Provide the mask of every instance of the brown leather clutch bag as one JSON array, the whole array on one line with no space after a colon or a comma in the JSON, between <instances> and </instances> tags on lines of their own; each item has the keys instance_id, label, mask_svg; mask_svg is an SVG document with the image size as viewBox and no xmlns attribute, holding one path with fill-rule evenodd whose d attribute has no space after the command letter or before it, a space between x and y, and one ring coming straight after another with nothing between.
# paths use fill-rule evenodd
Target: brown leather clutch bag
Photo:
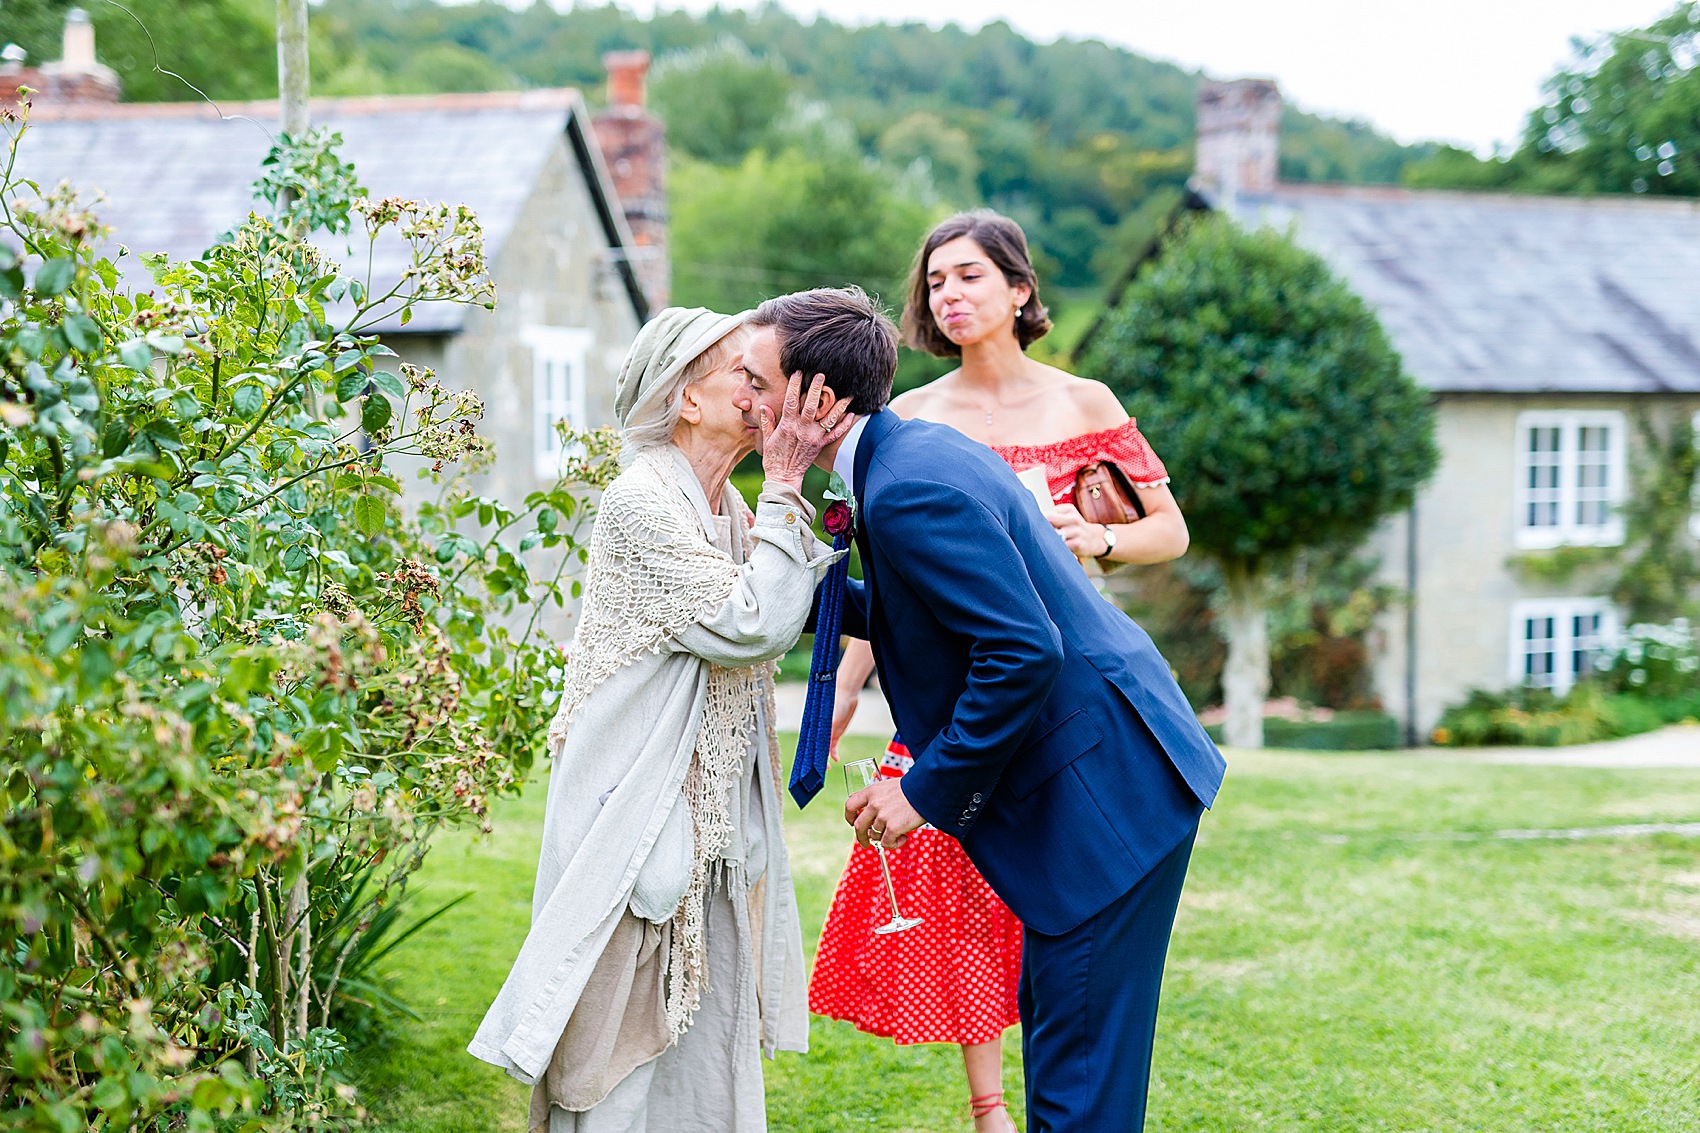
<instances>
[{"instance_id":1,"label":"brown leather clutch bag","mask_svg":"<svg viewBox=\"0 0 1700 1133\"><path fill-rule=\"evenodd\" d=\"M1074 499L1076 508L1087 522L1106 525L1132 523L1145 517L1145 511L1131 480L1123 469L1113 461L1096 461L1083 466L1076 475Z\"/></svg>"}]
</instances>

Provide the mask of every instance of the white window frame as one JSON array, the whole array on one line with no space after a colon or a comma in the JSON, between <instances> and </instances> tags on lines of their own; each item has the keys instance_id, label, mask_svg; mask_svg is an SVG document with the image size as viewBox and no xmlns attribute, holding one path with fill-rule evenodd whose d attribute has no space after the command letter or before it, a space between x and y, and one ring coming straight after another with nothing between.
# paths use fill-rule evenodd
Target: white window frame
<instances>
[{"instance_id":1,"label":"white window frame","mask_svg":"<svg viewBox=\"0 0 1700 1133\"><path fill-rule=\"evenodd\" d=\"M1619 509L1627 496L1627 420L1624 412L1608 410L1548 410L1521 412L1516 419L1516 470L1514 540L1519 549L1540 549L1571 545L1616 546L1624 541L1624 525ZM1558 524L1538 527L1528 523L1532 495L1529 482L1532 462L1528 444L1531 429L1556 428L1559 435ZM1578 513L1582 503L1580 442L1583 429L1607 428L1611 439L1606 455L1608 519L1602 524L1581 524Z\"/></svg>"},{"instance_id":2,"label":"white window frame","mask_svg":"<svg viewBox=\"0 0 1700 1133\"><path fill-rule=\"evenodd\" d=\"M1575 618L1599 616L1599 627L1595 639L1597 648L1610 649L1620 633L1616 608L1604 597L1531 599L1514 603L1510 615L1507 676L1513 687L1529 684L1526 671L1527 647L1527 622L1549 618L1553 621L1552 653L1554 665L1550 687L1556 695L1562 696L1573 687L1579 675L1576 671L1574 654L1576 649Z\"/></svg>"},{"instance_id":3,"label":"white window frame","mask_svg":"<svg viewBox=\"0 0 1700 1133\"><path fill-rule=\"evenodd\" d=\"M540 478L553 481L560 473L565 452L555 428L556 421L565 417L576 429L588 428L586 363L595 336L589 329L534 325L522 329L521 342L530 349L532 356L532 400L535 471Z\"/></svg>"}]
</instances>

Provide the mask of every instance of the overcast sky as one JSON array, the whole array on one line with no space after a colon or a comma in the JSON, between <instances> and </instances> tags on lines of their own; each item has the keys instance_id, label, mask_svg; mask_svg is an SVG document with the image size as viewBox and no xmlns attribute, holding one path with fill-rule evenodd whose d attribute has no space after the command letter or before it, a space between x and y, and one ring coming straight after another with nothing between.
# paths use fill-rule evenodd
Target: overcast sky
<instances>
[{"instance_id":1,"label":"overcast sky","mask_svg":"<svg viewBox=\"0 0 1700 1133\"><path fill-rule=\"evenodd\" d=\"M1308 110L1365 119L1402 141L1440 138L1486 153L1496 143L1516 143L1528 111L1539 103L1541 81L1570 56L1570 38L1646 25L1673 7L1672 0L1194 0L779 0L783 7L807 18L820 12L842 23L923 19L935 26L954 21L972 29L1001 18L1035 39L1098 38L1220 77L1259 76L1276 78L1288 98ZM647 13L656 7L705 11L714 0L625 0L634 10ZM724 7L754 7L759 0L719 0Z\"/></svg>"}]
</instances>

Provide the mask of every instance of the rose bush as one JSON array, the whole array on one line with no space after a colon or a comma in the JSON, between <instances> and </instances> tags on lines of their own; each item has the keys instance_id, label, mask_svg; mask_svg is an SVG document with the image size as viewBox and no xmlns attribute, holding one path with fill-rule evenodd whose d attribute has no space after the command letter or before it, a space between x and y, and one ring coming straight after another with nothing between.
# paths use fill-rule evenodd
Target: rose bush
<instances>
[{"instance_id":1,"label":"rose bush","mask_svg":"<svg viewBox=\"0 0 1700 1133\"><path fill-rule=\"evenodd\" d=\"M580 456L568 480L514 508L469 494L462 474L487 456L477 399L397 361L367 328L426 303L494 303L476 219L463 208L367 198L327 135L281 142L257 187L266 207L192 262L145 261L153 287L128 290L96 216L70 188L38 188L15 174L28 112L5 111L7 145L0 173L0 749L0 1129L331 1128L359 1117L358 1098L337 1079L351 1022L387 997L371 965L396 940L397 902L440 826L483 822L489 799L520 782L544 732L559 653L536 633L538 610L571 594L589 488L612 474L612 437L575 433ZM406 240L412 260L401 280L374 280L329 258L310 237L335 232L356 246L385 237ZM404 511L395 457L428 461L429 481Z\"/></svg>"}]
</instances>

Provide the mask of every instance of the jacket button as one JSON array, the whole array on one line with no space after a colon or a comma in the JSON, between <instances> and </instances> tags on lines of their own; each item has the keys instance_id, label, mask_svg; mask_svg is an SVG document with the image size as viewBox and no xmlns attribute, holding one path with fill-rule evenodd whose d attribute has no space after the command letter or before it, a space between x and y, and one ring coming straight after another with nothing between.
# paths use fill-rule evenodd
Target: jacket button
<instances>
[{"instance_id":1,"label":"jacket button","mask_svg":"<svg viewBox=\"0 0 1700 1133\"><path fill-rule=\"evenodd\" d=\"M797 518L795 512L787 512L785 516L785 522L788 524L794 524Z\"/></svg>"},{"instance_id":2,"label":"jacket button","mask_svg":"<svg viewBox=\"0 0 1700 1133\"><path fill-rule=\"evenodd\" d=\"M972 803L978 804L982 802L983 796L981 793L977 793L972 796Z\"/></svg>"}]
</instances>

